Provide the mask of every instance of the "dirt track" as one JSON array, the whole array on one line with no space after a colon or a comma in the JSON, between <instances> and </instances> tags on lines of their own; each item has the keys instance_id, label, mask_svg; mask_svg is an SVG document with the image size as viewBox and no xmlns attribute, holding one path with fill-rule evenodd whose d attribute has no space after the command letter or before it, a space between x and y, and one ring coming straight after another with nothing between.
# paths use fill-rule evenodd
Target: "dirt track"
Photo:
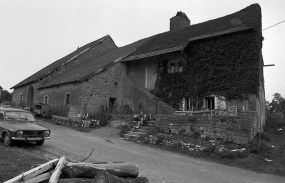
<instances>
[{"instance_id":1,"label":"dirt track","mask_svg":"<svg viewBox=\"0 0 285 183\"><path fill-rule=\"evenodd\" d=\"M150 148L122 140L116 136L116 131L106 128L100 131L96 130L89 133L78 132L63 126L56 125L46 122L39 122L52 130L52 135L51 139L46 141L44 145L40 148L53 154L59 156L65 156L70 159L79 161L87 157L94 147L93 155L85 162L100 162L104 161L111 162L116 161L133 163L137 163L140 168L140 172L139 176L144 176L149 178L150 182L167 183L224 183L228 182L241 183L278 183L285 182L285 178L266 174L261 174L250 171L227 166L215 163L212 163L157 149Z\"/></svg>"}]
</instances>

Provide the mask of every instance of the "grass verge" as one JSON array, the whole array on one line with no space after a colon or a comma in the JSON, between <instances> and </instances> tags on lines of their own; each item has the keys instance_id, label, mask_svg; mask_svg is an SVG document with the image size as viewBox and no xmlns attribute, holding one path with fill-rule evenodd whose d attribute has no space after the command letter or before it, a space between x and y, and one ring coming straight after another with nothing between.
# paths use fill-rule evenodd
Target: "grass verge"
<instances>
[{"instance_id":1,"label":"grass verge","mask_svg":"<svg viewBox=\"0 0 285 183\"><path fill-rule=\"evenodd\" d=\"M22 173L27 171L40 164L46 163L48 160L40 155L34 154L23 149L18 147L13 146L11 147L5 147L2 142L1 140L0 143L0 182L4 182L12 178L17 176Z\"/></svg>"}]
</instances>

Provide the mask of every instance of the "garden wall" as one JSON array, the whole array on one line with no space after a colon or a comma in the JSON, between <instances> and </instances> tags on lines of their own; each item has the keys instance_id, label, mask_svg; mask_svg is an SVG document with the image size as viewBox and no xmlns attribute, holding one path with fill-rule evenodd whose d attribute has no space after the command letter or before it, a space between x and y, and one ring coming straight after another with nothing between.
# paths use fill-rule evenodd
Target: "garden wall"
<instances>
[{"instance_id":1,"label":"garden wall","mask_svg":"<svg viewBox=\"0 0 285 183\"><path fill-rule=\"evenodd\" d=\"M244 112L246 113L241 113L237 116L225 116L207 115L203 116L177 115L166 115L160 114L156 116L156 126L165 131L174 133L178 134L179 133L183 133L190 134L198 131L201 135L201 137L214 139L218 138L223 139L230 139L234 142L240 144L244 144L250 141L255 133L257 132L257 128L258 118L256 112Z\"/></svg>"}]
</instances>

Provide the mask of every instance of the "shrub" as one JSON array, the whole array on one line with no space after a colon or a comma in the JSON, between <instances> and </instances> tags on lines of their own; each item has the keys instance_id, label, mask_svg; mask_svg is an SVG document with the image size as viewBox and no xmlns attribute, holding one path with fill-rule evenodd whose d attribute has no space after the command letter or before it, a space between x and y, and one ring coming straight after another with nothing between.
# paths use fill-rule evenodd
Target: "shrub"
<instances>
[{"instance_id":1,"label":"shrub","mask_svg":"<svg viewBox=\"0 0 285 183\"><path fill-rule=\"evenodd\" d=\"M212 154L216 152L216 146L214 145L210 145L206 147L203 151L204 152L208 154L208 155Z\"/></svg>"},{"instance_id":2,"label":"shrub","mask_svg":"<svg viewBox=\"0 0 285 183\"><path fill-rule=\"evenodd\" d=\"M103 105L101 105L98 111L94 113L95 112L91 113L93 112L89 112L90 114L89 118L95 120L99 121L99 125L102 126L106 126L111 118L111 115L109 111L109 108Z\"/></svg>"},{"instance_id":3,"label":"shrub","mask_svg":"<svg viewBox=\"0 0 285 183\"><path fill-rule=\"evenodd\" d=\"M253 145L255 146L252 145L250 148L250 152L254 154L259 154L265 156L269 156L271 154L272 148L273 147L271 147L266 144L262 142L261 141L258 148L258 144Z\"/></svg>"},{"instance_id":4,"label":"shrub","mask_svg":"<svg viewBox=\"0 0 285 183\"><path fill-rule=\"evenodd\" d=\"M194 130L193 136L192 134L193 138L200 138L200 136L201 136L199 132L195 131Z\"/></svg>"},{"instance_id":5,"label":"shrub","mask_svg":"<svg viewBox=\"0 0 285 183\"><path fill-rule=\"evenodd\" d=\"M261 135L260 138L262 140L269 142L271 141L271 139L269 135L267 133L263 132L259 133L261 132L257 132L255 136L255 141L259 142L258 141L259 139L259 135Z\"/></svg>"},{"instance_id":6,"label":"shrub","mask_svg":"<svg viewBox=\"0 0 285 183\"><path fill-rule=\"evenodd\" d=\"M268 132L271 133L275 132L278 128L285 127L285 124L284 119L281 118L276 116L270 115L268 115L266 121L264 128L264 132Z\"/></svg>"},{"instance_id":7,"label":"shrub","mask_svg":"<svg viewBox=\"0 0 285 183\"><path fill-rule=\"evenodd\" d=\"M155 142L157 145L163 142L164 138L163 136L158 136Z\"/></svg>"},{"instance_id":8,"label":"shrub","mask_svg":"<svg viewBox=\"0 0 285 183\"><path fill-rule=\"evenodd\" d=\"M121 125L119 126L120 130L119 135L120 137L124 137L124 134L126 134L128 130L129 132L130 128L129 125Z\"/></svg>"}]
</instances>

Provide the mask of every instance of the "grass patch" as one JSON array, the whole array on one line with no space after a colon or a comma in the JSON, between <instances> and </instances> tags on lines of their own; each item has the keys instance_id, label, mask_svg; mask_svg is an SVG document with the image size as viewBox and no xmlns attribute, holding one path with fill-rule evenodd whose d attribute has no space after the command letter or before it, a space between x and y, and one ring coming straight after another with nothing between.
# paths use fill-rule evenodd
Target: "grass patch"
<instances>
[{"instance_id":1,"label":"grass patch","mask_svg":"<svg viewBox=\"0 0 285 183\"><path fill-rule=\"evenodd\" d=\"M14 146L10 147L6 147L3 145L3 141L1 139L0 144L0 182L4 182L12 178L17 176L22 173L27 171L40 164L46 163L48 160L36 154L31 153L24 150L18 147Z\"/></svg>"}]
</instances>

